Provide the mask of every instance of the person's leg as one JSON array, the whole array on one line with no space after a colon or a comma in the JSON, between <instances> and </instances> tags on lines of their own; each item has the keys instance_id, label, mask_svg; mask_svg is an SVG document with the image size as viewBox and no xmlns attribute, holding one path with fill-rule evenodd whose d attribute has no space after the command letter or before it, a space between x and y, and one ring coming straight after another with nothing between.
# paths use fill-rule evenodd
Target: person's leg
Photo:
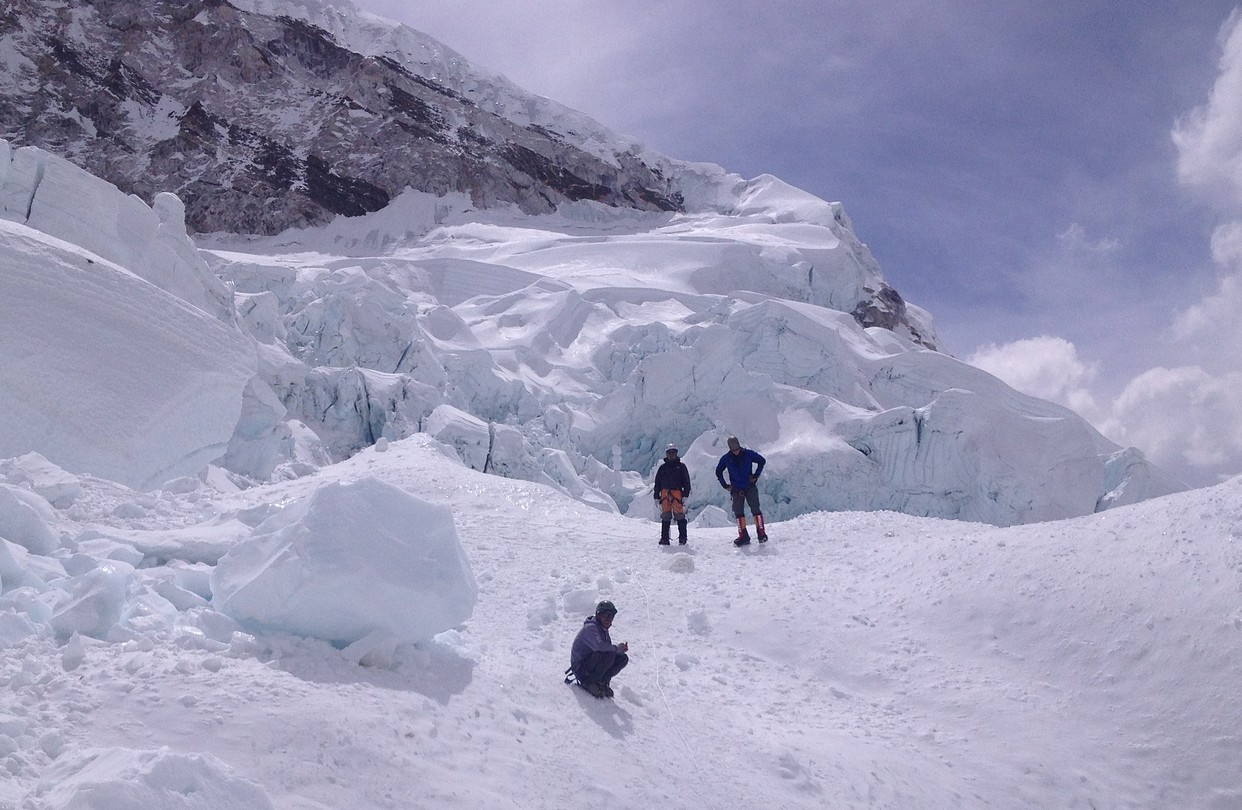
<instances>
[{"instance_id":1,"label":"person's leg","mask_svg":"<svg viewBox=\"0 0 1242 810\"><path fill-rule=\"evenodd\" d=\"M679 544L685 544L687 541L687 533L686 512L684 500L681 490L675 489L671 491L670 516L675 521L678 527Z\"/></svg>"},{"instance_id":2,"label":"person's leg","mask_svg":"<svg viewBox=\"0 0 1242 810\"><path fill-rule=\"evenodd\" d=\"M668 545L670 541L670 527L672 519L672 502L670 490L660 489L661 531L659 542L660 545Z\"/></svg>"},{"instance_id":3,"label":"person's leg","mask_svg":"<svg viewBox=\"0 0 1242 810\"><path fill-rule=\"evenodd\" d=\"M748 490L739 491L735 489L732 493L732 503L733 509L738 525L738 538L734 541L736 545L744 545L750 542L749 534L746 527L745 508L746 499Z\"/></svg>"},{"instance_id":4,"label":"person's leg","mask_svg":"<svg viewBox=\"0 0 1242 810\"><path fill-rule=\"evenodd\" d=\"M615 666L617 657L624 657L628 664L628 657L621 653L609 652L593 652L584 660L574 666L574 674L578 682L590 693L598 697L603 697L602 683Z\"/></svg>"},{"instance_id":5,"label":"person's leg","mask_svg":"<svg viewBox=\"0 0 1242 810\"><path fill-rule=\"evenodd\" d=\"M732 494L732 505L735 517L738 523L739 531L738 540L749 539L749 535L746 528L745 509L746 496L747 490L740 491L734 490Z\"/></svg>"},{"instance_id":6,"label":"person's leg","mask_svg":"<svg viewBox=\"0 0 1242 810\"><path fill-rule=\"evenodd\" d=\"M613 691L610 684L611 679L623 669L628 663L628 655L624 653L617 653L611 665L600 680L600 684L604 693L608 697L613 697Z\"/></svg>"},{"instance_id":7,"label":"person's leg","mask_svg":"<svg viewBox=\"0 0 1242 810\"><path fill-rule=\"evenodd\" d=\"M767 536L762 513L760 508L757 487L751 487L746 494L746 500L754 517L758 538L761 543L767 541Z\"/></svg>"}]
</instances>

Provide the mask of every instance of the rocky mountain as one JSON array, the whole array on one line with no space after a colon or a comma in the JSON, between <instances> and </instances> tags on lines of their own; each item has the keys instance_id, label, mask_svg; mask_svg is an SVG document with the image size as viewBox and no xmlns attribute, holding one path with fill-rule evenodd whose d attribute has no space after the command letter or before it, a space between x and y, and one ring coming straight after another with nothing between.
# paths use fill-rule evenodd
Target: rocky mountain
<instances>
[{"instance_id":1,"label":"rocky mountain","mask_svg":"<svg viewBox=\"0 0 1242 810\"><path fill-rule=\"evenodd\" d=\"M173 191L186 201L188 225L197 232L275 233L288 227L321 224L338 214L356 215L380 209L406 187L433 193L465 192L481 207L513 202L526 212L547 212L561 202L586 199L646 210L678 210L682 199L660 167L623 148L596 155L574 143L570 135L504 114L503 80L476 75L446 76L440 65L462 59L438 44L404 31L411 44L436 58L419 61L402 51L359 54L323 27L279 12L264 14L223 0L80 0L68 3L23 2L8 5L0 24L8 56L0 104L0 135L16 144L40 146L149 201L159 191ZM392 38L379 25L367 40Z\"/></svg>"},{"instance_id":2,"label":"rocky mountain","mask_svg":"<svg viewBox=\"0 0 1242 810\"><path fill-rule=\"evenodd\" d=\"M481 210L511 203L526 213L549 213L562 203L588 200L627 210L678 212L705 182L696 167L655 154L582 115L477 68L438 41L398 24L357 13L344 1L331 6L291 0L156 0L82 0L49 4L22 1L0 10L0 136L16 147L31 145L53 152L149 203L161 192L174 192L184 203L190 233L269 234L377 211L407 188L436 195L463 193ZM876 281L847 308L862 325L916 332L921 345L935 347L932 330L915 325L899 293L882 280L865 246L858 242L859 261L871 264ZM730 193L700 204L729 206Z\"/></svg>"}]
</instances>

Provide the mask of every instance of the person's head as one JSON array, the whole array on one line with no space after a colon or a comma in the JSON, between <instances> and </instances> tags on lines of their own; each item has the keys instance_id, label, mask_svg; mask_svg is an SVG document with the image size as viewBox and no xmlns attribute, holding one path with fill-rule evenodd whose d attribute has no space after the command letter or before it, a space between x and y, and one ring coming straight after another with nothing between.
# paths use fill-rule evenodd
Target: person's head
<instances>
[{"instance_id":1,"label":"person's head","mask_svg":"<svg viewBox=\"0 0 1242 810\"><path fill-rule=\"evenodd\" d=\"M610 625L615 617L617 610L614 604L611 601L605 600L598 603L595 614L596 620L606 627Z\"/></svg>"},{"instance_id":2,"label":"person's head","mask_svg":"<svg viewBox=\"0 0 1242 810\"><path fill-rule=\"evenodd\" d=\"M731 435L726 442L731 453L738 454L741 452L742 447L737 437Z\"/></svg>"},{"instance_id":3,"label":"person's head","mask_svg":"<svg viewBox=\"0 0 1242 810\"><path fill-rule=\"evenodd\" d=\"M666 448L666 458L670 460L677 460L679 451L675 444L669 443Z\"/></svg>"}]
</instances>

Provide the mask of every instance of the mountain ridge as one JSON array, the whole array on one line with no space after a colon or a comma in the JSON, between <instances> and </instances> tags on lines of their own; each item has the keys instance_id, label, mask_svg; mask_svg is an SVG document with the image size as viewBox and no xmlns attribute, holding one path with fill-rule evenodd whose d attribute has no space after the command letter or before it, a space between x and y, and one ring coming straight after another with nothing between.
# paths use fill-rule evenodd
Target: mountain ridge
<instances>
[{"instance_id":1,"label":"mountain ridge","mask_svg":"<svg viewBox=\"0 0 1242 810\"><path fill-rule=\"evenodd\" d=\"M415 71L391 54L362 55L340 45L329 32L292 13L295 7L276 4L274 17L219 0L186 3L103 0L58 8L26 6L8 17L2 32L10 41L30 82L9 84L0 113L0 137L59 153L123 189L149 200L160 191L176 192L187 203L187 224L195 232L276 233L289 227L324 224L337 214L356 215L380 209L405 187L436 194L465 191L481 207L509 202L528 212L548 212L560 202L587 199L640 209L677 210L682 203L660 168L627 151L614 152L610 162L576 146L546 125L520 123L484 108L461 92Z\"/></svg>"}]
</instances>

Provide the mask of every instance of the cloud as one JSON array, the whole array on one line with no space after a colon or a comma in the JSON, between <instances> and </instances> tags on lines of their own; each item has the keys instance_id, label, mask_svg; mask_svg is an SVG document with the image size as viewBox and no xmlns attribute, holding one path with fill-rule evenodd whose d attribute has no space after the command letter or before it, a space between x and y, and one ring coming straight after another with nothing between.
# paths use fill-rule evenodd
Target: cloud
<instances>
[{"instance_id":1,"label":"cloud","mask_svg":"<svg viewBox=\"0 0 1242 810\"><path fill-rule=\"evenodd\" d=\"M1113 403L1093 391L1097 371L1094 365L1083 360L1074 344L1060 337L1044 336L984 347L967 361L997 377L1019 391L1070 407L1116 443L1139 448L1152 462L1193 484L1207 484L1237 473L1242 455L1242 396L1242 372L1212 373L1196 366L1149 369L1128 382Z\"/></svg>"},{"instance_id":2,"label":"cloud","mask_svg":"<svg viewBox=\"0 0 1242 810\"><path fill-rule=\"evenodd\" d=\"M1057 240L1067 249L1072 252L1103 253L1111 253L1117 250L1121 245L1120 239L1112 238L1089 238L1085 227L1075 221L1063 231L1057 234Z\"/></svg>"},{"instance_id":3,"label":"cloud","mask_svg":"<svg viewBox=\"0 0 1242 810\"><path fill-rule=\"evenodd\" d=\"M1220 37L1222 48L1219 75L1206 104L1196 108L1176 123L1172 136L1179 152L1178 171L1182 182L1199 191L1216 204L1232 210L1242 209L1242 10L1236 10L1222 28Z\"/></svg>"},{"instance_id":4,"label":"cloud","mask_svg":"<svg viewBox=\"0 0 1242 810\"><path fill-rule=\"evenodd\" d=\"M1089 419L1098 415L1098 406L1089 388L1096 375L1096 368L1081 360L1074 344L1060 337L1042 336L999 345L989 345L977 351L967 360L970 364L987 371L1021 392L1064 405Z\"/></svg>"},{"instance_id":5,"label":"cloud","mask_svg":"<svg viewBox=\"0 0 1242 810\"><path fill-rule=\"evenodd\" d=\"M1121 442L1142 448L1149 458L1168 469L1195 468L1223 475L1237 471L1237 459L1242 457L1242 399L1236 393L1242 389L1242 373L1211 374L1199 367L1154 368L1133 379L1117 399L1106 427Z\"/></svg>"},{"instance_id":6,"label":"cloud","mask_svg":"<svg viewBox=\"0 0 1242 810\"><path fill-rule=\"evenodd\" d=\"M1224 477L1242 471L1242 354L1242 190L1242 10L1234 10L1220 30L1219 74L1206 102L1175 122L1171 135L1178 152L1177 173L1182 183L1203 197L1228 221L1214 229L1210 249L1219 275L1215 290L1195 303L1175 313L1167 333L1191 362L1177 367L1154 367L1137 375L1126 384L1110 408L1092 421L1115 441L1139 447L1158 465L1192 475Z\"/></svg>"}]
</instances>

